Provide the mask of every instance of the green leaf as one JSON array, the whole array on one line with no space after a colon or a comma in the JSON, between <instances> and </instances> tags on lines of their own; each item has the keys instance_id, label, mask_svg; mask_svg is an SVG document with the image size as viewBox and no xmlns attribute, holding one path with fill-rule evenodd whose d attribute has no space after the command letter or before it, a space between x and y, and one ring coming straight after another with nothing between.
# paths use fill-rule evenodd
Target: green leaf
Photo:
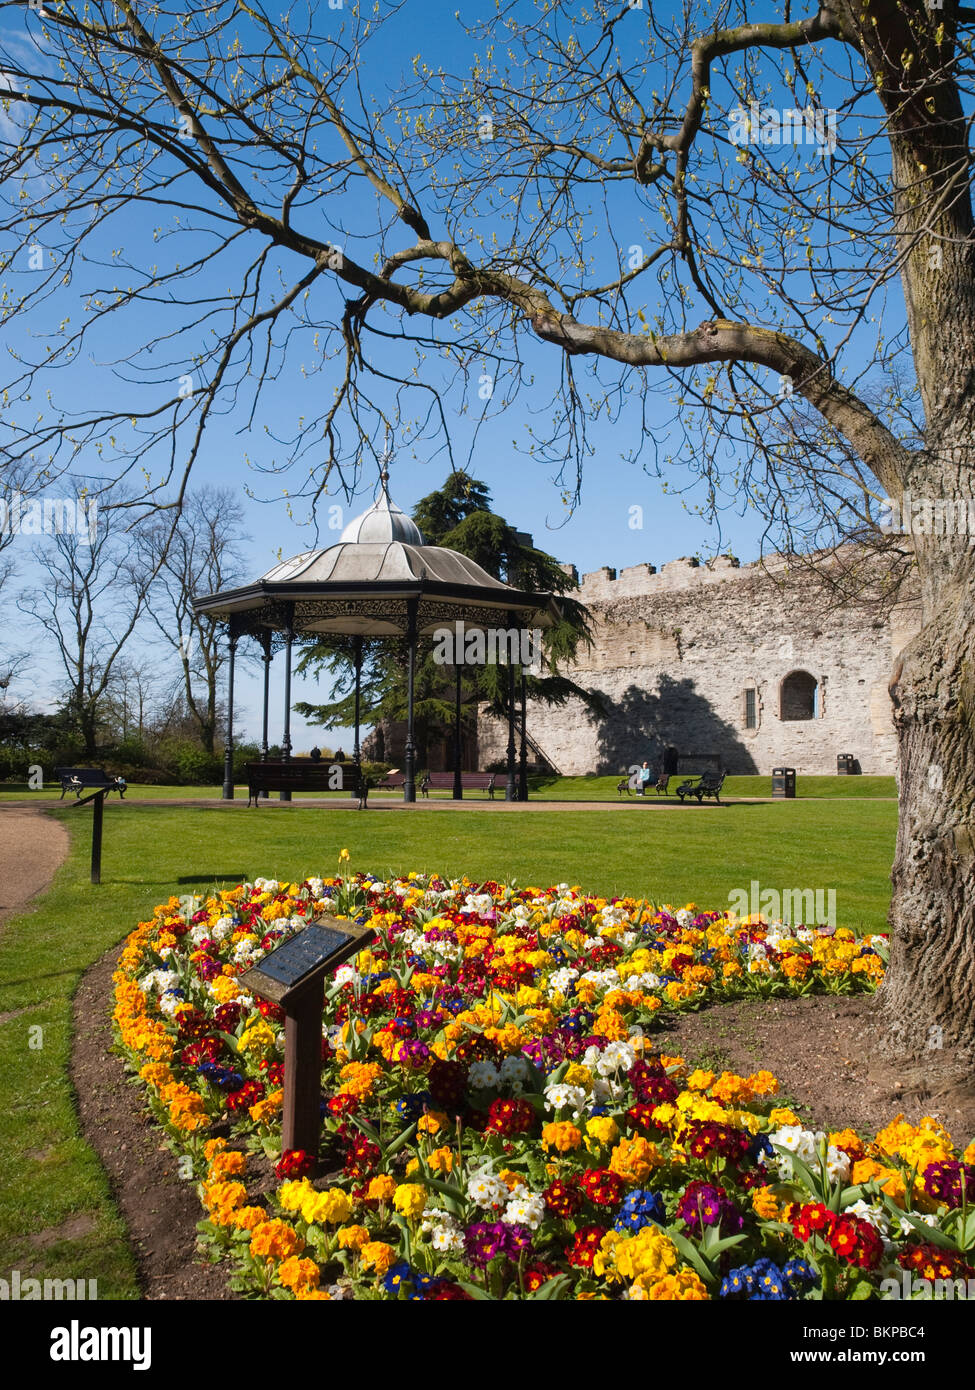
<instances>
[{"instance_id":1,"label":"green leaf","mask_svg":"<svg viewBox=\"0 0 975 1390\"><path fill-rule=\"evenodd\" d=\"M475 1299L481 1301L497 1301L493 1296L486 1292L478 1286L462 1280L458 1280L459 1285Z\"/></svg>"},{"instance_id":2,"label":"green leaf","mask_svg":"<svg viewBox=\"0 0 975 1390\"><path fill-rule=\"evenodd\" d=\"M357 1115L349 1116L353 1121L371 1140L382 1148L382 1141L379 1133L368 1121Z\"/></svg>"},{"instance_id":3,"label":"green leaf","mask_svg":"<svg viewBox=\"0 0 975 1390\"><path fill-rule=\"evenodd\" d=\"M697 1272L706 1284L713 1287L717 1281L715 1273L711 1270L696 1247L681 1234L669 1228L666 1233L668 1237L685 1259Z\"/></svg>"},{"instance_id":4,"label":"green leaf","mask_svg":"<svg viewBox=\"0 0 975 1390\"><path fill-rule=\"evenodd\" d=\"M527 1295L527 1300L538 1301L548 1301L558 1299L565 1288L570 1283L567 1275L563 1273L548 1280L532 1293Z\"/></svg>"},{"instance_id":5,"label":"green leaf","mask_svg":"<svg viewBox=\"0 0 975 1390\"><path fill-rule=\"evenodd\" d=\"M417 1121L408 1128L400 1133L385 1150L384 1155L386 1159L392 1158L397 1152L406 1145L415 1134L419 1123Z\"/></svg>"},{"instance_id":6,"label":"green leaf","mask_svg":"<svg viewBox=\"0 0 975 1390\"><path fill-rule=\"evenodd\" d=\"M891 1202L891 1207L898 1217L906 1220L925 1237L925 1239L938 1246L955 1252L959 1250L958 1242L938 1227L929 1226L910 1212L902 1210Z\"/></svg>"}]
</instances>

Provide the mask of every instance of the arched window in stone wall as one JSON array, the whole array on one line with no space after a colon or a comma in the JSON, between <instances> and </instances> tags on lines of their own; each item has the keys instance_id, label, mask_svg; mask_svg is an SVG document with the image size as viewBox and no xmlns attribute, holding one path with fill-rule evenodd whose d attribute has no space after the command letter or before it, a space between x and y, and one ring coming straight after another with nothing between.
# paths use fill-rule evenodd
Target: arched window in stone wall
<instances>
[{"instance_id":1,"label":"arched window in stone wall","mask_svg":"<svg viewBox=\"0 0 975 1390\"><path fill-rule=\"evenodd\" d=\"M814 676L804 670L796 670L789 673L783 680L780 687L779 709L781 721L796 721L812 719L818 717L818 684Z\"/></svg>"}]
</instances>

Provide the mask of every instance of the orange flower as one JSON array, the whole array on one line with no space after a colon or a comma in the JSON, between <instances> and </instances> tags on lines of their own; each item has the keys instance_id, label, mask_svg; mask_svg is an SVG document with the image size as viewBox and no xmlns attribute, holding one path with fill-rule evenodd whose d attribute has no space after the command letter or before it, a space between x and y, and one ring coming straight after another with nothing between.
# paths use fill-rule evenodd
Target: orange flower
<instances>
[{"instance_id":1,"label":"orange flower","mask_svg":"<svg viewBox=\"0 0 975 1390\"><path fill-rule=\"evenodd\" d=\"M283 1286L290 1289L296 1295L301 1291L316 1289L320 1280L320 1271L316 1263L310 1259L303 1259L293 1256L283 1262L278 1269L278 1278Z\"/></svg>"},{"instance_id":2,"label":"orange flower","mask_svg":"<svg viewBox=\"0 0 975 1390\"><path fill-rule=\"evenodd\" d=\"M395 1260L396 1252L392 1246L380 1241L369 1241L361 1247L360 1254L363 1268L375 1270L377 1277L384 1275Z\"/></svg>"},{"instance_id":3,"label":"orange flower","mask_svg":"<svg viewBox=\"0 0 975 1390\"><path fill-rule=\"evenodd\" d=\"M305 1243L291 1225L281 1220L266 1220L253 1230L250 1245L250 1252L254 1257L283 1261L303 1250Z\"/></svg>"}]
</instances>

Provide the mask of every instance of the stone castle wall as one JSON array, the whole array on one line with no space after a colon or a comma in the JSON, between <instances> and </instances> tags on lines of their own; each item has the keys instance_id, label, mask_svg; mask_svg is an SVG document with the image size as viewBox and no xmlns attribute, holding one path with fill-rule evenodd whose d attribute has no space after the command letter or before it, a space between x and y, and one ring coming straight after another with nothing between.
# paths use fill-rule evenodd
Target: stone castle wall
<instances>
[{"instance_id":1,"label":"stone castle wall","mask_svg":"<svg viewBox=\"0 0 975 1390\"><path fill-rule=\"evenodd\" d=\"M721 557L705 566L683 558L656 569L647 564L583 575L576 598L590 609L595 642L565 674L605 700L606 714L593 718L579 699L557 709L529 703L528 731L554 766L567 775L617 773L647 759L654 768L668 746L676 747L688 772L688 759L718 756L727 772L769 774L774 766L790 766L802 773L836 773L838 754L853 754L864 774L894 774L896 747L887 686L895 655L917 629L917 604L909 597L892 610L882 601L882 584L865 585L858 600L838 607L828 585L807 570L789 571L782 563L740 566L732 557ZM494 720L479 720L479 766L504 758L507 730ZM815 680L813 718L782 718L802 709L812 684Z\"/></svg>"}]
</instances>

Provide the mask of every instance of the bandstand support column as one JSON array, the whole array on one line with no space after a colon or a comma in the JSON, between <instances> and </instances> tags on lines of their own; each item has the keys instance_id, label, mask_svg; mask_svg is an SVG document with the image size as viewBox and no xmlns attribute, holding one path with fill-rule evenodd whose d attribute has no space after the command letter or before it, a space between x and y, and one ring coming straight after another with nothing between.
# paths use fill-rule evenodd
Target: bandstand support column
<instances>
[{"instance_id":1,"label":"bandstand support column","mask_svg":"<svg viewBox=\"0 0 975 1390\"><path fill-rule=\"evenodd\" d=\"M234 693L235 671L235 656L238 637L232 624L229 627L229 643L228 692L227 717L224 757L224 773L222 793L222 799L234 800L233 737Z\"/></svg>"},{"instance_id":2,"label":"bandstand support column","mask_svg":"<svg viewBox=\"0 0 975 1390\"><path fill-rule=\"evenodd\" d=\"M416 753L414 731L414 698L418 600L412 597L408 602L408 624L407 637L408 643L407 688L408 709L407 716L407 733L405 750L404 803L414 803L416 799L415 777L416 769Z\"/></svg>"},{"instance_id":3,"label":"bandstand support column","mask_svg":"<svg viewBox=\"0 0 975 1390\"><path fill-rule=\"evenodd\" d=\"M292 745L290 731L291 705L292 652L294 636L293 622L294 616L292 609L285 635L286 641L285 687L284 692L284 726L282 744L282 762L290 762ZM290 789L279 791L279 800L291 802L292 796Z\"/></svg>"},{"instance_id":4,"label":"bandstand support column","mask_svg":"<svg viewBox=\"0 0 975 1390\"><path fill-rule=\"evenodd\" d=\"M360 727L361 679L363 656L363 640L361 636L356 636L354 644L355 692L354 707L354 732L353 761L356 769L357 779L361 771Z\"/></svg>"},{"instance_id":5,"label":"bandstand support column","mask_svg":"<svg viewBox=\"0 0 975 1390\"><path fill-rule=\"evenodd\" d=\"M461 718L461 665L458 661L455 665L455 715L454 736L453 799L461 800L463 796L462 775L462 741Z\"/></svg>"},{"instance_id":6,"label":"bandstand support column","mask_svg":"<svg viewBox=\"0 0 975 1390\"><path fill-rule=\"evenodd\" d=\"M527 680L524 666L522 666L520 681L520 740L518 786L518 799L526 802L528 798L527 783L527 744L526 721L527 699Z\"/></svg>"},{"instance_id":7,"label":"bandstand support column","mask_svg":"<svg viewBox=\"0 0 975 1390\"><path fill-rule=\"evenodd\" d=\"M269 716L269 683L272 654L273 633L266 628L261 634L264 668L262 726L261 761L266 763L269 749L268 738ZM267 799L268 795L267 789L262 789L259 794L263 798Z\"/></svg>"},{"instance_id":8,"label":"bandstand support column","mask_svg":"<svg viewBox=\"0 0 975 1390\"><path fill-rule=\"evenodd\" d=\"M517 797L515 761L515 666L509 648L508 657L508 684L507 697L508 711L507 774L505 797L506 801L515 801ZM514 614L508 614L509 630L514 626Z\"/></svg>"}]
</instances>

